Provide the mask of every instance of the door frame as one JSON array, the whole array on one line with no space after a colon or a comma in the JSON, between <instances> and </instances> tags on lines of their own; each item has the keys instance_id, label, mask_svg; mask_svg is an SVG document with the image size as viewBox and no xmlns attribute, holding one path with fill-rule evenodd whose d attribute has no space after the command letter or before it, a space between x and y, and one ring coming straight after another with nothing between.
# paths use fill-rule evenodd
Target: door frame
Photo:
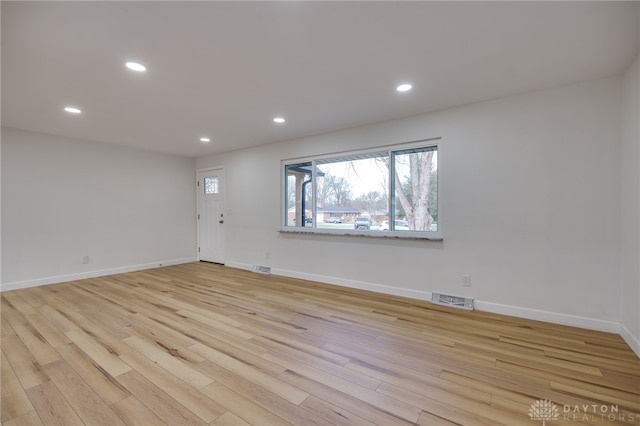
<instances>
[{"instance_id":1,"label":"door frame","mask_svg":"<svg viewBox=\"0 0 640 426\"><path fill-rule=\"evenodd\" d=\"M226 218L226 183L225 166L217 166L215 167L208 167L200 169L196 169L196 174L195 178L196 183L195 187L196 195L196 213L195 217L196 221L196 252L198 261L201 261L199 247L200 249L200 219L199 219L201 199L201 194L199 184L199 174L219 170L222 177L222 196L223 210ZM223 259L222 264L226 264L226 233L225 231L223 243L225 247L225 259Z\"/></svg>"}]
</instances>

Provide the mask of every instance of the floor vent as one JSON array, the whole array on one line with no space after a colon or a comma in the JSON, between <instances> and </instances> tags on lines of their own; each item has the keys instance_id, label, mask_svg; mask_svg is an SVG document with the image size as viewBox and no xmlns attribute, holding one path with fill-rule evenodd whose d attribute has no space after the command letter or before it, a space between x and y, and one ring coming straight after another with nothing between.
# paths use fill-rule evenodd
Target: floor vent
<instances>
[{"instance_id":1,"label":"floor vent","mask_svg":"<svg viewBox=\"0 0 640 426\"><path fill-rule=\"evenodd\" d=\"M436 304L470 310L474 310L474 299L457 296L449 295L438 293L432 293L432 297L431 302Z\"/></svg>"},{"instance_id":2,"label":"floor vent","mask_svg":"<svg viewBox=\"0 0 640 426\"><path fill-rule=\"evenodd\" d=\"M254 272L265 274L271 274L271 267L260 265L254 265Z\"/></svg>"}]
</instances>

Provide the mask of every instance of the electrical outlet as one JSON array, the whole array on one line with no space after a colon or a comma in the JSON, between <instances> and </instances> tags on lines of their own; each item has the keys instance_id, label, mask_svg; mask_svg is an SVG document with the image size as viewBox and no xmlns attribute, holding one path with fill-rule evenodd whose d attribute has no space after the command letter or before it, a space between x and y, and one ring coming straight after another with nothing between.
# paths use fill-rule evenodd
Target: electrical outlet
<instances>
[{"instance_id":1,"label":"electrical outlet","mask_svg":"<svg viewBox=\"0 0 640 426\"><path fill-rule=\"evenodd\" d=\"M270 252L266 251L268 252L265 252L265 259L270 259Z\"/></svg>"},{"instance_id":2,"label":"electrical outlet","mask_svg":"<svg viewBox=\"0 0 640 426\"><path fill-rule=\"evenodd\" d=\"M470 287L471 285L471 279L470 275L463 275L462 278L462 283L464 287Z\"/></svg>"},{"instance_id":3,"label":"electrical outlet","mask_svg":"<svg viewBox=\"0 0 640 426\"><path fill-rule=\"evenodd\" d=\"M91 261L90 260L89 256L82 256L81 259L81 264L87 264Z\"/></svg>"}]
</instances>

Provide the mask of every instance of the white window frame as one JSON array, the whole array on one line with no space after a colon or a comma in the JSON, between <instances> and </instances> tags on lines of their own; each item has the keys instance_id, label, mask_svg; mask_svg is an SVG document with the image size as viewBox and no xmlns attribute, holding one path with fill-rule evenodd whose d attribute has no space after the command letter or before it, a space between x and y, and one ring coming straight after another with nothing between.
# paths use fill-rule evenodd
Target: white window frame
<instances>
[{"instance_id":1,"label":"white window frame","mask_svg":"<svg viewBox=\"0 0 640 426\"><path fill-rule=\"evenodd\" d=\"M442 145L440 137L388 145L361 150L338 152L313 156L293 158L282 160L280 165L281 173L280 185L281 189L281 211L280 232L285 233L354 236L401 239L416 239L438 241L442 241L442 196L441 187ZM437 231L411 231L403 230L399 231L391 230L387 231L375 230L333 229L317 228L315 223L317 218L316 205L316 171L317 163L333 159L339 160L344 157L364 155L385 152L389 153L389 159L393 158L392 152L421 148L436 147L438 158L437 201L438 213ZM312 195L313 227L306 227L303 223L296 226L287 225L288 213L288 195L286 191L287 174L286 170L287 166L306 162L311 162L312 182L313 188ZM388 186L389 195L388 206L390 212L395 194L394 181L392 175L394 167L390 164Z\"/></svg>"}]
</instances>

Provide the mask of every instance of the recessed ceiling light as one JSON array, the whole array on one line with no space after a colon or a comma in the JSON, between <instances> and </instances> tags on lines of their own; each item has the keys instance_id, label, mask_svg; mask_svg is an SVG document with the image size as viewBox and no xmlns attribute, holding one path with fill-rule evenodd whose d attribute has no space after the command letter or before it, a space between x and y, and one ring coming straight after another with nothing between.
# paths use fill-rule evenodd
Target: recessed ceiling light
<instances>
[{"instance_id":1,"label":"recessed ceiling light","mask_svg":"<svg viewBox=\"0 0 640 426\"><path fill-rule=\"evenodd\" d=\"M69 106L64 108L65 111L74 114L80 114L82 111L79 109L78 108Z\"/></svg>"},{"instance_id":2,"label":"recessed ceiling light","mask_svg":"<svg viewBox=\"0 0 640 426\"><path fill-rule=\"evenodd\" d=\"M139 63L133 62L128 62L124 65L126 65L126 67L134 71L141 72L142 72L146 71L146 67L143 65Z\"/></svg>"},{"instance_id":3,"label":"recessed ceiling light","mask_svg":"<svg viewBox=\"0 0 640 426\"><path fill-rule=\"evenodd\" d=\"M285 119L281 117L276 117L272 120L276 123L280 124L285 122Z\"/></svg>"},{"instance_id":4,"label":"recessed ceiling light","mask_svg":"<svg viewBox=\"0 0 640 426\"><path fill-rule=\"evenodd\" d=\"M405 83L398 86L397 86L396 90L400 92L404 92L408 91L412 89L412 85L410 84Z\"/></svg>"},{"instance_id":5,"label":"recessed ceiling light","mask_svg":"<svg viewBox=\"0 0 640 426\"><path fill-rule=\"evenodd\" d=\"M206 142L204 143L210 142L210 138L208 137L201 137L200 140L202 142Z\"/></svg>"}]
</instances>

